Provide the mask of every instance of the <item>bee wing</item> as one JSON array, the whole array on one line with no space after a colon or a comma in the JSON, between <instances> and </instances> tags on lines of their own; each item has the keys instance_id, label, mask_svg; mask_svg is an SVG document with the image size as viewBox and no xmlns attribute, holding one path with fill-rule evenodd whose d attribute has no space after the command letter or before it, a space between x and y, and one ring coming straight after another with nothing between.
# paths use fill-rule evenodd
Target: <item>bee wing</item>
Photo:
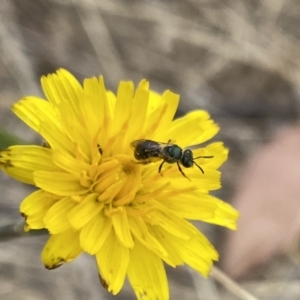
<instances>
[{"instance_id":1,"label":"bee wing","mask_svg":"<svg viewBox=\"0 0 300 300\"><path fill-rule=\"evenodd\" d=\"M198 149L202 147L202 145L198 144L199 145L194 145L188 146L184 148L183 147L183 151L187 150L188 149L193 151L194 150Z\"/></svg>"},{"instance_id":2,"label":"bee wing","mask_svg":"<svg viewBox=\"0 0 300 300\"><path fill-rule=\"evenodd\" d=\"M182 149L185 150L187 149L194 150L201 148L204 148L210 144L209 142L205 142L203 143L190 145Z\"/></svg>"},{"instance_id":3,"label":"bee wing","mask_svg":"<svg viewBox=\"0 0 300 300\"><path fill-rule=\"evenodd\" d=\"M147 143L147 146L150 148L155 148L159 147L164 148L165 146L169 146L173 144L169 143L164 143L150 140L144 139L138 139L140 140L135 140L130 143L130 145L134 148L136 148L139 144L143 143Z\"/></svg>"},{"instance_id":4,"label":"bee wing","mask_svg":"<svg viewBox=\"0 0 300 300\"><path fill-rule=\"evenodd\" d=\"M138 145L139 144L144 142L148 140L145 139L138 139L140 140L135 140L130 143L131 147L136 148Z\"/></svg>"},{"instance_id":5,"label":"bee wing","mask_svg":"<svg viewBox=\"0 0 300 300\"><path fill-rule=\"evenodd\" d=\"M167 146L171 146L174 144L170 143L166 143L158 142L156 143L162 148L166 147Z\"/></svg>"}]
</instances>

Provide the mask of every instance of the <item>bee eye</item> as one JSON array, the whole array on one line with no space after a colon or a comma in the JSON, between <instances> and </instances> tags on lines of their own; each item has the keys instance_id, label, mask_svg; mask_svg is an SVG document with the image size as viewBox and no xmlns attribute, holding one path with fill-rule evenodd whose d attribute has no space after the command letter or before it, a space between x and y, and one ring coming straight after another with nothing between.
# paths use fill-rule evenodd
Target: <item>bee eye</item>
<instances>
[{"instance_id":1,"label":"bee eye","mask_svg":"<svg viewBox=\"0 0 300 300\"><path fill-rule=\"evenodd\" d=\"M187 157L183 157L181 161L182 165L186 168L188 168L192 167L194 163L192 159Z\"/></svg>"},{"instance_id":2,"label":"bee eye","mask_svg":"<svg viewBox=\"0 0 300 300\"><path fill-rule=\"evenodd\" d=\"M181 163L184 167L188 168L192 167L194 163L193 159L193 155L191 150L188 149L184 151L181 159Z\"/></svg>"}]
</instances>

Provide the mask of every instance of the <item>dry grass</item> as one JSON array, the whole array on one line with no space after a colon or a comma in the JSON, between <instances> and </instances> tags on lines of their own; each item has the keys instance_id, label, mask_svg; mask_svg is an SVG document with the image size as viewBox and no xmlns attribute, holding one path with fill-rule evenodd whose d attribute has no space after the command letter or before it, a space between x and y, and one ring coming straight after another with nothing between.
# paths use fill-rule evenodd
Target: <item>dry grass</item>
<instances>
[{"instance_id":1,"label":"dry grass","mask_svg":"<svg viewBox=\"0 0 300 300\"><path fill-rule=\"evenodd\" d=\"M39 76L60 67L66 67L81 78L92 75L104 74L108 87L115 88L119 79L149 79L153 87L159 91L169 88L182 94L181 113L197 107L208 108L224 129L220 136L231 148L232 156L224 171L224 188L220 196L229 199L242 164L249 155L271 135L274 129L298 119L300 75L300 25L300 1L268 0L239 1L235 0L146 0L142 1L122 0L60 0L52 1L40 0L34 1L25 0L21 1L2 1L0 11L0 74L1 78L0 125L10 131L30 141L36 141L37 137L8 113L10 105L22 95L40 95ZM29 241L18 241L0 248L1 280L4 287L0 292L0 299L84 299L111 299L98 286L97 274L92 262L85 257L74 264L50 273L43 270L41 264L35 260L40 250L40 242L35 238ZM260 299L300 299L298 265L290 262L286 255L248 280L242 283ZM170 270L172 299L194 299L201 300L238 299L211 280L205 281L182 269ZM3 190L0 207L1 223L5 224L18 216L18 203L29 190L18 186L1 175ZM132 299L132 293L127 289L116 299ZM219 232L211 237L219 241ZM292 257L299 260L299 253L295 252ZM273 287L274 283L282 288L275 291ZM277 273L276 278L272 277L271 271Z\"/></svg>"}]
</instances>

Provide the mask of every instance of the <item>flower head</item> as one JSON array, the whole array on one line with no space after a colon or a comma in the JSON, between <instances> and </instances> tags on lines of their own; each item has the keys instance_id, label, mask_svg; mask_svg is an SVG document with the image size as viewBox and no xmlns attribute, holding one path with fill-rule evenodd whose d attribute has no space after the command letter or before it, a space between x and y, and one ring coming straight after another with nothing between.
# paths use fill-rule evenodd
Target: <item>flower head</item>
<instances>
[{"instance_id":1,"label":"flower head","mask_svg":"<svg viewBox=\"0 0 300 300\"><path fill-rule=\"evenodd\" d=\"M23 98L13 106L14 113L47 141L41 146L13 146L0 152L0 168L11 176L22 182L35 186L39 189L23 200L20 209L26 220L26 230L47 229L51 235L42 252L42 260L47 269L53 269L74 259L84 251L95 256L101 278L108 291L118 294L127 276L138 299L169 299L168 284L163 262L172 266L187 264L207 277L213 261L218 259L217 252L204 235L191 224L188 220L198 220L235 229L238 213L229 205L210 195L210 191L220 188L220 173L218 169L227 158L228 151L220 141L185 153L194 155L194 161L199 167L185 168L180 151L176 161L170 161L170 156L166 157L165 147L176 145L182 149L208 141L218 132L219 128L211 119L206 111L194 111L179 119L173 120L180 97L168 90L161 95L149 90L149 83L143 79L135 90L132 82L120 82L116 95L106 89L102 77L86 79L82 85L67 71L59 69L57 73L42 78L42 85L47 101L33 96ZM147 160L136 160L136 148L130 146L133 141L138 141L149 156ZM156 141L155 147L148 152L150 144L142 140ZM189 179L185 178L179 170L178 165ZM165 161L160 174L157 169Z\"/></svg>"}]
</instances>

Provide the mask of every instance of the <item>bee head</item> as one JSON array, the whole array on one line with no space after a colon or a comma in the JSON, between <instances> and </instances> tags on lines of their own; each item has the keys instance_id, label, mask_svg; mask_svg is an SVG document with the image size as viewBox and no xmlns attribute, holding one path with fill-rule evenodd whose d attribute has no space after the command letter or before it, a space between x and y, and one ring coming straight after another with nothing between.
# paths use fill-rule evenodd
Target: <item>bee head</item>
<instances>
[{"instance_id":1,"label":"bee head","mask_svg":"<svg viewBox=\"0 0 300 300\"><path fill-rule=\"evenodd\" d=\"M193 157L193 152L189 149L187 149L183 151L181 159L181 163L185 168L189 168L193 166L194 162Z\"/></svg>"}]
</instances>

